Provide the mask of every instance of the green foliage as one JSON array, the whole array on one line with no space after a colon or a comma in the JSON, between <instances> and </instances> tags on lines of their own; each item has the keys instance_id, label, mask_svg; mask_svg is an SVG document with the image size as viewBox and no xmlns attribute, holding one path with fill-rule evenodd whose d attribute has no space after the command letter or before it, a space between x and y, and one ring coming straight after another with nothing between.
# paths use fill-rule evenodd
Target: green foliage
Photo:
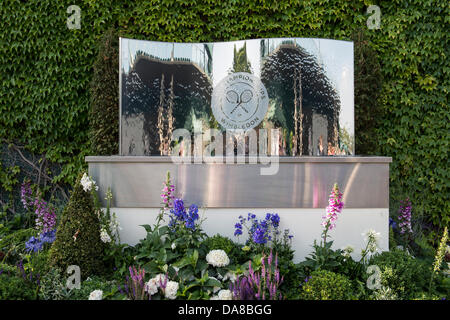
<instances>
[{"instance_id":1,"label":"green foliage","mask_svg":"<svg viewBox=\"0 0 450 320\"><path fill-rule=\"evenodd\" d=\"M40 282L39 299L44 300L65 300L69 299L72 291L67 288L66 281L62 275L62 271L57 268L52 268L50 271L42 276Z\"/></svg>"},{"instance_id":2,"label":"green foliage","mask_svg":"<svg viewBox=\"0 0 450 320\"><path fill-rule=\"evenodd\" d=\"M391 250L397 247L397 244L395 239L394 232L393 228L390 225L389 230L389 249Z\"/></svg>"},{"instance_id":3,"label":"green foliage","mask_svg":"<svg viewBox=\"0 0 450 320\"><path fill-rule=\"evenodd\" d=\"M17 185L18 181L17 176L20 172L20 168L18 166L14 166L5 168L0 161L0 183L2 188L7 191L12 192L15 186Z\"/></svg>"},{"instance_id":4,"label":"green foliage","mask_svg":"<svg viewBox=\"0 0 450 320\"><path fill-rule=\"evenodd\" d=\"M90 293L95 290L103 290L102 300L108 300L112 298L116 295L118 291L118 287L116 281L110 281L104 278L96 276L94 276L87 279L80 284L80 289L75 288L71 290L70 300L88 300Z\"/></svg>"},{"instance_id":5,"label":"green foliage","mask_svg":"<svg viewBox=\"0 0 450 320\"><path fill-rule=\"evenodd\" d=\"M26 271L30 272L30 271L34 274L44 275L50 271L49 258L49 250L40 250L42 251L28 253L22 256L23 260L23 266Z\"/></svg>"},{"instance_id":6,"label":"green foliage","mask_svg":"<svg viewBox=\"0 0 450 320\"><path fill-rule=\"evenodd\" d=\"M2 273L11 274L16 274L17 272L17 268L18 267L14 266L4 263L0 263L0 272Z\"/></svg>"},{"instance_id":7,"label":"green foliage","mask_svg":"<svg viewBox=\"0 0 450 320\"><path fill-rule=\"evenodd\" d=\"M300 299L300 295L301 291L299 290L304 283L305 285L305 280L307 276L308 271L306 267L300 263L298 264L293 264L287 273L283 274L284 276L284 280L281 286L281 291L286 299L291 300L296 300Z\"/></svg>"},{"instance_id":8,"label":"green foliage","mask_svg":"<svg viewBox=\"0 0 450 320\"><path fill-rule=\"evenodd\" d=\"M382 78L381 69L377 54L370 44L367 37L368 30L360 29L351 36L354 43L354 63L355 67L354 74L354 95L355 99L354 104L355 118L355 139L356 147L355 154L361 155L368 154L373 154L376 149L377 141L377 137L374 133L375 128L377 128L380 118L379 103L378 99L380 95L382 83Z\"/></svg>"},{"instance_id":9,"label":"green foliage","mask_svg":"<svg viewBox=\"0 0 450 320\"><path fill-rule=\"evenodd\" d=\"M89 85L94 78L95 72L92 67L96 59L100 59L98 43L106 30L114 27L120 36L150 40L183 42L222 41L269 37L288 37L295 36L344 40L355 40L355 103L357 152L361 152L394 157L390 172L391 209L398 200L409 196L413 202L438 229L450 223L450 203L447 198L450 182L450 172L447 168L450 133L449 91L448 26L449 7L447 1L438 0L384 1L378 3L381 9L381 28L372 30L367 29L367 7L372 3L366 0L328 2L320 0L306 1L243 1L173 1L140 0L129 2L115 0L95 1L84 0L77 3L81 9L81 30L69 30L66 25L68 7L73 2L48 0L32 1L3 0L0 9L0 74L4 75L0 89L0 139L24 143L28 150L37 154L44 154L48 160L62 165L62 171L56 174L55 181L73 183L90 150L88 120L90 101L96 101L93 106L103 111L113 107L117 94L105 99L104 104L90 96ZM104 67L98 66L97 70L111 70L111 60L106 59ZM102 140L103 151L118 142ZM106 92L113 92L118 83L109 78L110 88ZM434 230L428 239L435 240L439 230ZM379 95L377 92L380 78L384 79ZM360 30L364 30L362 41L357 40ZM376 105L371 97L378 97Z\"/></svg>"},{"instance_id":10,"label":"green foliage","mask_svg":"<svg viewBox=\"0 0 450 320\"><path fill-rule=\"evenodd\" d=\"M102 40L98 55L94 65L94 72L91 84L91 93L90 128L91 132L90 136L93 154L100 155L111 155L118 154L119 136L119 98L118 94L119 90L119 47L118 36L112 28L107 32Z\"/></svg>"},{"instance_id":11,"label":"green foliage","mask_svg":"<svg viewBox=\"0 0 450 320\"><path fill-rule=\"evenodd\" d=\"M318 270L313 272L308 280L302 287L301 298L307 300L347 300L352 298L352 284L350 280L343 275L324 270Z\"/></svg>"},{"instance_id":12,"label":"green foliage","mask_svg":"<svg viewBox=\"0 0 450 320\"><path fill-rule=\"evenodd\" d=\"M235 45L234 49L233 62L232 69L229 71L233 73L236 72L243 72L252 73L252 68L250 63L248 60L247 56L246 43L244 43L244 46L237 51Z\"/></svg>"},{"instance_id":13,"label":"green foliage","mask_svg":"<svg viewBox=\"0 0 450 320\"><path fill-rule=\"evenodd\" d=\"M210 299L209 291L211 293L214 286L221 286L220 282L209 277L216 274L213 269L208 271L209 266L206 261L206 256L208 250L203 241L206 237L199 226L194 230L189 229L173 231L166 225L160 226L156 224L153 228L148 225L143 225L147 232L147 237L136 246L138 253L134 259L146 270L148 274L155 275L161 273L167 273L170 279L180 282L179 295L184 299Z\"/></svg>"},{"instance_id":14,"label":"green foliage","mask_svg":"<svg viewBox=\"0 0 450 320\"><path fill-rule=\"evenodd\" d=\"M315 240L313 246L314 250L306 259L302 264L304 266L308 268L309 270L314 271L321 269L325 270L334 271L340 266L344 258L340 249L336 250L331 249L333 241L326 242L323 246L318 244Z\"/></svg>"},{"instance_id":15,"label":"green foliage","mask_svg":"<svg viewBox=\"0 0 450 320\"><path fill-rule=\"evenodd\" d=\"M70 265L78 265L81 270L81 276L85 278L93 274L99 274L103 272L103 262L104 244L100 238L100 224L99 219L94 209L94 204L92 194L84 191L80 182L82 174L80 174L72 192L69 202L63 212L61 220L56 233L56 238L50 250L50 263L54 266L58 267L64 270Z\"/></svg>"},{"instance_id":16,"label":"green foliage","mask_svg":"<svg viewBox=\"0 0 450 320\"><path fill-rule=\"evenodd\" d=\"M203 244L207 249L208 252L212 250L223 250L226 252L232 263L237 264L243 264L249 260L249 255L246 251L242 250L242 246L234 242L229 238L217 234L212 237L207 237Z\"/></svg>"},{"instance_id":17,"label":"green foliage","mask_svg":"<svg viewBox=\"0 0 450 320\"><path fill-rule=\"evenodd\" d=\"M418 293L424 291L428 291L428 285L430 281L431 273L431 266L423 261L414 258L404 251L399 249L394 249L394 250L384 252L375 256L370 259L369 265L375 265L379 267L381 271L381 284L392 289L399 299L412 299Z\"/></svg>"},{"instance_id":18,"label":"green foliage","mask_svg":"<svg viewBox=\"0 0 450 320\"><path fill-rule=\"evenodd\" d=\"M229 238L227 237L222 236L219 234L217 234L212 237L208 237L204 242L205 246L210 250L224 250L227 254L229 256L235 251L236 247L235 243Z\"/></svg>"},{"instance_id":19,"label":"green foliage","mask_svg":"<svg viewBox=\"0 0 450 320\"><path fill-rule=\"evenodd\" d=\"M428 292L422 292L418 294L417 294L415 298L412 300L442 300L442 297L440 297L436 295L427 293Z\"/></svg>"},{"instance_id":20,"label":"green foliage","mask_svg":"<svg viewBox=\"0 0 450 320\"><path fill-rule=\"evenodd\" d=\"M25 248L25 242L32 236L37 236L37 230L30 228L28 229L23 229L10 233L0 240L0 251L4 253L3 261L8 262L12 264L18 263L22 255L26 253Z\"/></svg>"},{"instance_id":21,"label":"green foliage","mask_svg":"<svg viewBox=\"0 0 450 320\"><path fill-rule=\"evenodd\" d=\"M20 276L13 275L9 275L3 272L0 276L0 300L35 300L37 291L37 285L27 280Z\"/></svg>"}]
</instances>

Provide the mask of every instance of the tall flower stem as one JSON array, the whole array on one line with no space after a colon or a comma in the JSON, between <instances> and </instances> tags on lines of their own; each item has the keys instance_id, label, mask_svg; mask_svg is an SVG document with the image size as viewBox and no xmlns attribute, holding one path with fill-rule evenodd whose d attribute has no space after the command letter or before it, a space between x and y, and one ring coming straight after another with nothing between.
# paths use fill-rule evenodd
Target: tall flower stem
<instances>
[{"instance_id":1,"label":"tall flower stem","mask_svg":"<svg viewBox=\"0 0 450 320\"><path fill-rule=\"evenodd\" d=\"M429 287L429 291L431 291L432 282L435 274L439 271L446 252L446 248L448 240L448 230L446 226L444 229L444 233L442 237L438 248L435 256L435 260L434 260L432 273L430 279Z\"/></svg>"},{"instance_id":2,"label":"tall flower stem","mask_svg":"<svg viewBox=\"0 0 450 320\"><path fill-rule=\"evenodd\" d=\"M156 228L159 227L161 221L164 221L164 215L166 215L170 210L173 206L173 204L175 189L174 185L171 182L170 172L168 171L167 170L166 181L162 184L164 185L162 191L161 197L163 201L162 206L159 213L157 217L156 226Z\"/></svg>"},{"instance_id":3,"label":"tall flower stem","mask_svg":"<svg viewBox=\"0 0 450 320\"><path fill-rule=\"evenodd\" d=\"M339 190L337 183L335 183L329 197L329 204L326 209L326 215L322 217L324 219L321 225L325 228L322 233L323 248L325 248L327 242L328 232L332 230L335 226L335 222L338 218L338 214L341 213L344 204L342 201L342 194Z\"/></svg>"}]
</instances>

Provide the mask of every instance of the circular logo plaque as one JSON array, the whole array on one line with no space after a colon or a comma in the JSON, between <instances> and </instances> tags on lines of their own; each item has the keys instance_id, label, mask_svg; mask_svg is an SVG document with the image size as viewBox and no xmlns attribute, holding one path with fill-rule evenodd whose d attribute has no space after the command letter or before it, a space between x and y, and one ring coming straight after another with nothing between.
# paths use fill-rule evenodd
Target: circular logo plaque
<instances>
[{"instance_id":1,"label":"circular logo plaque","mask_svg":"<svg viewBox=\"0 0 450 320\"><path fill-rule=\"evenodd\" d=\"M222 79L214 89L212 94L211 105L214 117L223 128L233 130L240 129L247 130L256 127L264 118L268 109L268 96L267 91L261 80L249 73L242 72L233 73Z\"/></svg>"}]
</instances>

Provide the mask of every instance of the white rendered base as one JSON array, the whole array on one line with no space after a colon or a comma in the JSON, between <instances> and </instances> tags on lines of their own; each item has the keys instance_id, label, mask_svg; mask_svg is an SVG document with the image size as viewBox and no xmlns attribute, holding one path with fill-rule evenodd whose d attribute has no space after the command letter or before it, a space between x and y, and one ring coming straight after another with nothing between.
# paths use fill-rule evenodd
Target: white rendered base
<instances>
[{"instance_id":1,"label":"white rendered base","mask_svg":"<svg viewBox=\"0 0 450 320\"><path fill-rule=\"evenodd\" d=\"M246 233L244 228L243 236L234 237L234 225L238 220L239 215L246 217L249 212L256 214L258 219L263 219L266 213L278 213L280 217L280 232L287 228L294 237L292 241L292 247L294 251L294 262L300 262L311 253L314 240L320 241L322 230L321 224L325 209L294 209L290 208L276 209L248 209L212 208L208 209L199 209L200 219L206 218L202 225L203 230L209 235L221 234L241 243L245 242ZM353 209L344 209L336 221L336 228L329 233L334 241L333 248L337 249L349 245L354 247L355 251L352 255L355 259L359 259L361 250L366 244L362 235L368 228L380 233L379 248L383 251L388 251L389 225L389 208ZM159 208L110 208L115 213L122 229L120 232L121 242L133 245L145 237L146 231L139 225L148 224L153 226L156 217L159 212Z\"/></svg>"}]
</instances>

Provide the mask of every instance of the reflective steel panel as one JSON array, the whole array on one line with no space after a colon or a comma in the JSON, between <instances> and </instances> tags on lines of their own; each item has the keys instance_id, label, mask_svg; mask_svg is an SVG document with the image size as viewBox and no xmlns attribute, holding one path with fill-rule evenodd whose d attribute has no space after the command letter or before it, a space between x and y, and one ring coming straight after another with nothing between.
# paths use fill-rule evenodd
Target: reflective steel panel
<instances>
[{"instance_id":1,"label":"reflective steel panel","mask_svg":"<svg viewBox=\"0 0 450 320\"><path fill-rule=\"evenodd\" d=\"M288 156L354 155L353 64L353 42L322 39L290 38L266 39L209 43L167 43L120 38L120 99L121 103L120 132L120 155L169 155L180 140L172 139L172 134L176 129L183 128L193 132L204 132L211 128L223 131L231 129L281 129L276 155Z\"/></svg>"},{"instance_id":2,"label":"reflective steel panel","mask_svg":"<svg viewBox=\"0 0 450 320\"><path fill-rule=\"evenodd\" d=\"M161 202L160 194L166 172L170 171L178 196L191 203L210 208L325 208L328 204L328 196L334 183L338 184L344 195L345 208L389 208L389 163L393 160L389 157L280 157L278 172L274 175L260 175L261 163L231 164L174 164L169 157L160 157L116 156L114 157L86 157L89 167L89 173L98 184L100 199L104 199L108 186L113 190L113 207L159 207Z\"/></svg>"}]
</instances>

